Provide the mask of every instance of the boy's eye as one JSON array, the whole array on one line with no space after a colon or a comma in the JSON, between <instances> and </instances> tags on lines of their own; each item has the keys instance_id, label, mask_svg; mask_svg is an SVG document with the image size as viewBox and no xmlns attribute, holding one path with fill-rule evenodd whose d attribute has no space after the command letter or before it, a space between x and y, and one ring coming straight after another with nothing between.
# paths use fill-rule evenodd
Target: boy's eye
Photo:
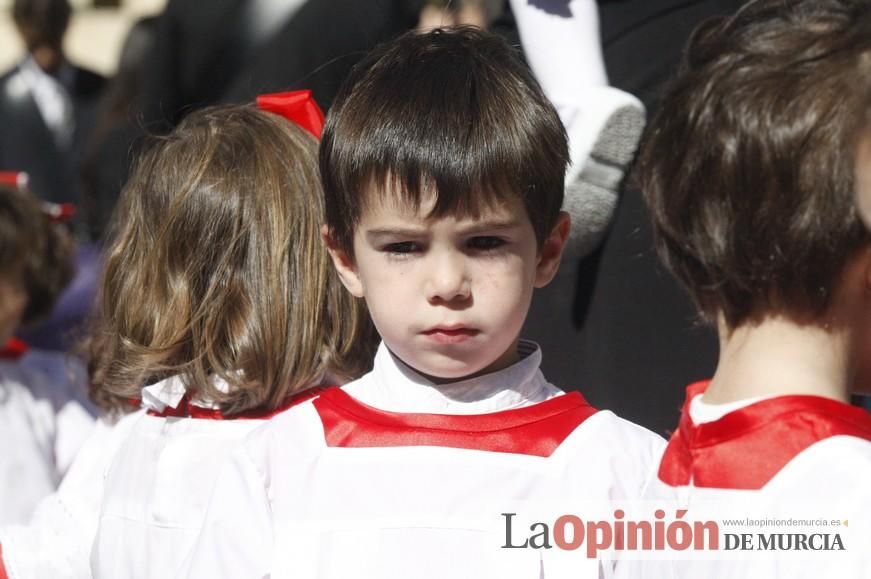
<instances>
[{"instance_id":1,"label":"boy's eye","mask_svg":"<svg viewBox=\"0 0 871 579\"><path fill-rule=\"evenodd\" d=\"M508 242L501 237L489 236L479 236L468 239L467 243L468 247L475 250L486 251L496 249L504 245Z\"/></svg>"},{"instance_id":2,"label":"boy's eye","mask_svg":"<svg viewBox=\"0 0 871 579\"><path fill-rule=\"evenodd\" d=\"M385 252L395 254L407 254L419 251L420 247L418 243L410 241L405 241L403 242L398 242L385 245L381 250Z\"/></svg>"}]
</instances>

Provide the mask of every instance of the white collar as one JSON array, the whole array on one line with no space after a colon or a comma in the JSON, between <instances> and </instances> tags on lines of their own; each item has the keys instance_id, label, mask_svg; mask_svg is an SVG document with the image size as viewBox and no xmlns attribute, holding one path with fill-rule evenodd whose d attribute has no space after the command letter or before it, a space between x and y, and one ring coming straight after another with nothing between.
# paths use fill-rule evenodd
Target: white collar
<instances>
[{"instance_id":1,"label":"white collar","mask_svg":"<svg viewBox=\"0 0 871 579\"><path fill-rule=\"evenodd\" d=\"M177 409L186 393L186 388L180 376L176 375L145 387L141 391L141 407L147 410L152 410L161 414L167 407ZM193 399L192 404L204 408L217 409L219 405L211 401L198 397ZM229 385L222 379L215 377L212 384L219 390L223 392L229 392Z\"/></svg>"},{"instance_id":2,"label":"white collar","mask_svg":"<svg viewBox=\"0 0 871 579\"><path fill-rule=\"evenodd\" d=\"M690 400L689 414L693 423L697 425L716 421L731 413L751 405L758 402L772 397L770 396L761 396L744 399L728 403L716 404L708 403L703 400L702 394L698 394Z\"/></svg>"},{"instance_id":3,"label":"white collar","mask_svg":"<svg viewBox=\"0 0 871 579\"><path fill-rule=\"evenodd\" d=\"M382 341L375 358L373 370L362 378L346 385L343 389L359 401L379 409L392 412L446 414L481 414L525 406L542 401L562 393L559 389L547 382L539 369L542 353L536 343L521 340L517 349L522 359L506 368L489 374L445 384L435 384L397 358Z\"/></svg>"}]
</instances>

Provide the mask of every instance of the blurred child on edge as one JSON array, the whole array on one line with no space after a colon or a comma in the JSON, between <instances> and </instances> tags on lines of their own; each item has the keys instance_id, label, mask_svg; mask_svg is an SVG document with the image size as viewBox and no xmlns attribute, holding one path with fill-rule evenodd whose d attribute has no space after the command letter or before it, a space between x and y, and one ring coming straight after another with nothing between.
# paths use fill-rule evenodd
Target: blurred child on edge
<instances>
[{"instance_id":1,"label":"blurred child on edge","mask_svg":"<svg viewBox=\"0 0 871 579\"><path fill-rule=\"evenodd\" d=\"M82 365L60 353L36 350L13 336L18 329L47 315L72 275L72 243L60 226L52 223L37 199L28 192L0 184L0 345L0 441L0 524L23 523L27 521L39 500L54 491L78 449L93 427L92 409L85 400L85 381Z\"/></svg>"}]
</instances>

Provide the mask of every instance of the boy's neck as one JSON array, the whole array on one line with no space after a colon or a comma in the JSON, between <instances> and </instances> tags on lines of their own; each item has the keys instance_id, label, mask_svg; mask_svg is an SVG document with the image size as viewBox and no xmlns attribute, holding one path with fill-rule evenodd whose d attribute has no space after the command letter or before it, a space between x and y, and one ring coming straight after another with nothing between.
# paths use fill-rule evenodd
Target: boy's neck
<instances>
[{"instance_id":1,"label":"boy's neck","mask_svg":"<svg viewBox=\"0 0 871 579\"><path fill-rule=\"evenodd\" d=\"M802 325L780 317L764 319L760 324L744 325L729 332L720 322L720 357L714 377L703 398L705 402L717 404L734 402L748 398L787 395L817 395L846 402L849 398L851 370L848 332L843 330L829 330L813 325Z\"/></svg>"}]
</instances>

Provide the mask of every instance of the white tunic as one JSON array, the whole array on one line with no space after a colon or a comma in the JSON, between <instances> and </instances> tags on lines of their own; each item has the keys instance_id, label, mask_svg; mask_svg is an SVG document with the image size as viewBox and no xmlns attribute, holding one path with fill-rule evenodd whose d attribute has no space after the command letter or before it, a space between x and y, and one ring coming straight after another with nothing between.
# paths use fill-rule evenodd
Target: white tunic
<instances>
[{"instance_id":1,"label":"white tunic","mask_svg":"<svg viewBox=\"0 0 871 579\"><path fill-rule=\"evenodd\" d=\"M91 407L86 403L84 373L81 364L58 353L30 349L18 355L0 359L0 438L2 445L0 452L0 525L27 522L41 499L54 491L70 464L76 452L89 434L94 424Z\"/></svg>"},{"instance_id":2,"label":"white tunic","mask_svg":"<svg viewBox=\"0 0 871 579\"><path fill-rule=\"evenodd\" d=\"M91 435L81 448L56 492L43 499L28 524L0 527L0 545L2 549L2 562L10 579L86 579L90 577L90 553L97 526L106 470L121 443L127 438L132 427L144 414L144 410L126 416L116 422L106 419L99 420Z\"/></svg>"},{"instance_id":3,"label":"white tunic","mask_svg":"<svg viewBox=\"0 0 871 579\"><path fill-rule=\"evenodd\" d=\"M700 398L706 383L690 385L681 423L664 454L657 480L646 490L645 498L670 512L686 508L689 513L716 512L730 518L748 517L756 521L734 527L720 524L722 549L722 534L750 534L753 549L738 553L670 554L667 561L646 561L635 558L618 564L619 578L680 579L806 578L871 579L871 486L871 418L863 410L829 399L812 396L784 396L747 400L727 405L709 405ZM840 536L846 550L820 551L798 549L797 535L818 535L814 542L821 547L836 534ZM782 535L783 551L762 550L773 535ZM805 527L784 523L790 519L814 520L815 524ZM828 525L821 527L821 519L826 517Z\"/></svg>"},{"instance_id":4,"label":"white tunic","mask_svg":"<svg viewBox=\"0 0 871 579\"><path fill-rule=\"evenodd\" d=\"M400 362L382 344L372 372L340 389L331 389L277 417L248 437L222 473L209 506L209 515L191 560L179 577L215 579L220 577L333 578L556 577L561 564L549 554L529 549L500 550L505 531L500 529L503 510L556 504L568 509L583 502L609 503L612 499L640 496L663 442L643 428L589 406L578 393L565 394L545 380L538 368L541 355L536 346L521 343L525 359L501 371L450 385L434 385ZM566 577L599 577L599 562L584 559Z\"/></svg>"},{"instance_id":5,"label":"white tunic","mask_svg":"<svg viewBox=\"0 0 871 579\"><path fill-rule=\"evenodd\" d=\"M167 408L177 408L186 401L184 387L179 379L171 378L143 389L143 404L150 412L140 414L121 444L105 474L105 487L99 513L99 524L91 555L92 576L107 579L164 578L173 576L191 548L203 521L208 499L217 476L219 466L248 433L266 421L259 418L220 419L218 411L210 412L219 419L161 416ZM207 415L212 404L202 401L193 401L192 405L204 409Z\"/></svg>"}]
</instances>

